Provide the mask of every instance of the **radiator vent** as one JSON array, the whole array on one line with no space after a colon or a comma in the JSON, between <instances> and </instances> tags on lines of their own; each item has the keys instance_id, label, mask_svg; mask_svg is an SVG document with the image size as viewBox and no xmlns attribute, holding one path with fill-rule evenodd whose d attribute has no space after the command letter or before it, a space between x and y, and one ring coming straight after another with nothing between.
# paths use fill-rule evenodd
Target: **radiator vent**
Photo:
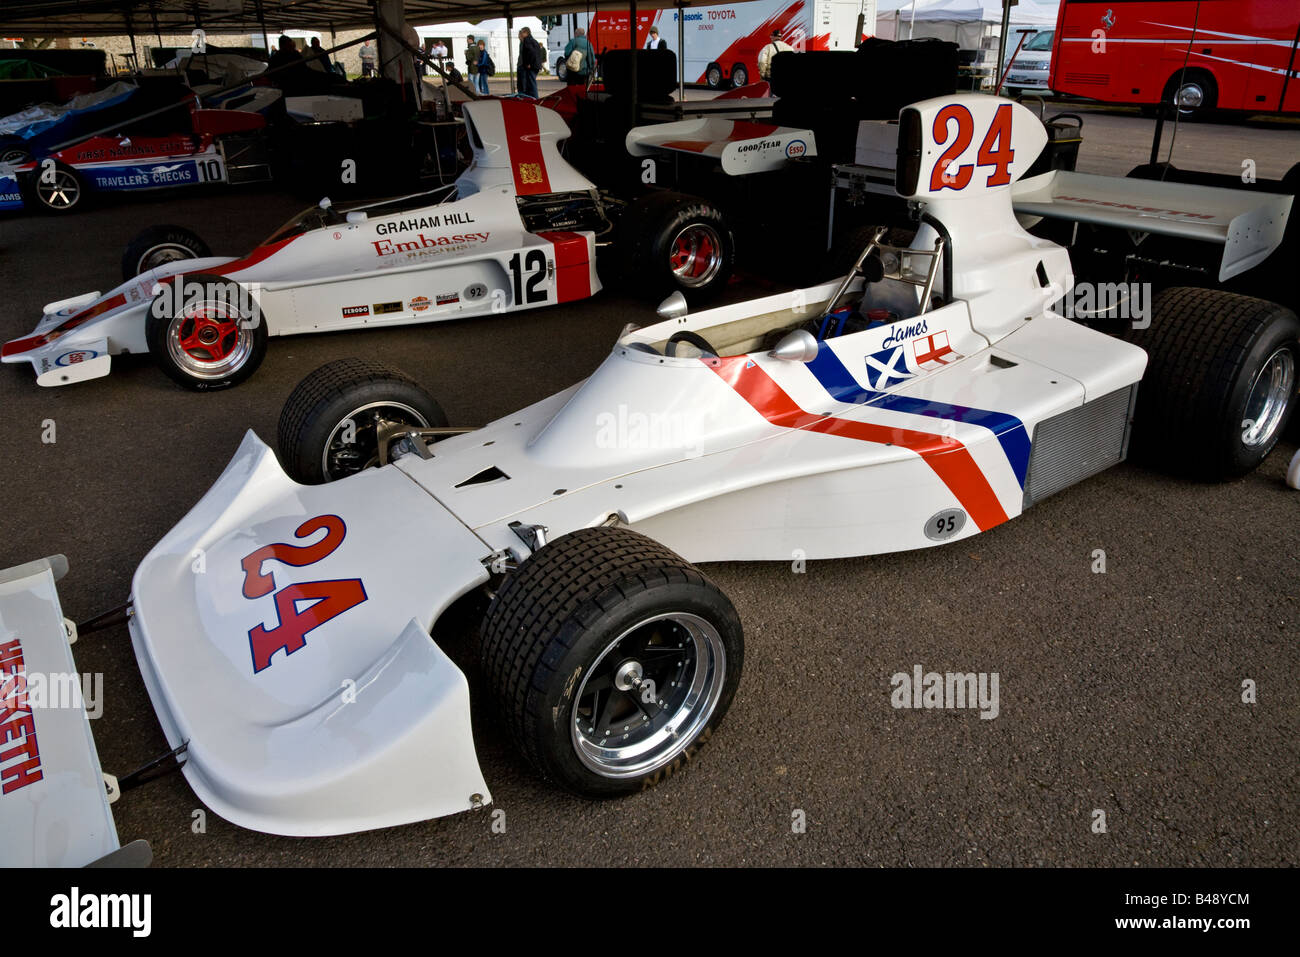
<instances>
[{"instance_id":1,"label":"radiator vent","mask_svg":"<svg viewBox=\"0 0 1300 957\"><path fill-rule=\"evenodd\" d=\"M1123 460L1126 455L1136 384L1116 391L1039 423L1034 430L1023 501L1025 508L1071 485L1090 477Z\"/></svg>"}]
</instances>

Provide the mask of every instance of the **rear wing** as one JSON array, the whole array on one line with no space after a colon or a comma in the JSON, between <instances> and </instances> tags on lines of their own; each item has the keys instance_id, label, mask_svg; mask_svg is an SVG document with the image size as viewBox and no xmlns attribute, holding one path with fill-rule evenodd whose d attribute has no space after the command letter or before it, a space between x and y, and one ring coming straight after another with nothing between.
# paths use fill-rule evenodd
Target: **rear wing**
<instances>
[{"instance_id":1,"label":"rear wing","mask_svg":"<svg viewBox=\"0 0 1300 957\"><path fill-rule=\"evenodd\" d=\"M69 568L65 556L57 555L0 571L0 866L76 866L119 863L125 853L137 863L141 841L121 850L110 807L110 785L116 797L116 783L102 774L82 691L82 679L76 669L70 645L76 640L76 627L64 619L55 584Z\"/></svg>"},{"instance_id":2,"label":"rear wing","mask_svg":"<svg viewBox=\"0 0 1300 957\"><path fill-rule=\"evenodd\" d=\"M1109 226L1137 233L1149 233L1214 243L1223 247L1218 279L1223 282L1259 264L1282 243L1294 196L1145 179L1133 179L1055 170L1014 184L1012 201L1017 214Z\"/></svg>"},{"instance_id":3,"label":"rear wing","mask_svg":"<svg viewBox=\"0 0 1300 957\"><path fill-rule=\"evenodd\" d=\"M675 122L636 127L627 133L625 145L632 156L646 156L661 151L706 157L719 162L724 173L734 176L779 169L790 160L817 155L815 138L811 130L778 126L771 123L713 117L703 117Z\"/></svg>"}]
</instances>

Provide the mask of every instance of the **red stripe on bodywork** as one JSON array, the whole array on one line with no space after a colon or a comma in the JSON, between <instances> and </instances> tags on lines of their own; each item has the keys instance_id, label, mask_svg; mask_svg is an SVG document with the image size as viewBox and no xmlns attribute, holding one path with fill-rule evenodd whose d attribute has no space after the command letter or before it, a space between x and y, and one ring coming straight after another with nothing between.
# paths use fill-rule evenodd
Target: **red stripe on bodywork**
<instances>
[{"instance_id":1,"label":"red stripe on bodywork","mask_svg":"<svg viewBox=\"0 0 1300 957\"><path fill-rule=\"evenodd\" d=\"M126 299L124 294L119 294L100 302L73 316L48 332L13 341L4 345L0 353L5 356L17 354L41 347L51 341L50 334L54 332L66 332L106 312L125 304Z\"/></svg>"},{"instance_id":2,"label":"red stripe on bodywork","mask_svg":"<svg viewBox=\"0 0 1300 957\"><path fill-rule=\"evenodd\" d=\"M196 274L226 276L232 272L248 268L266 259L299 237L295 235L280 241L258 247L246 257L228 263L223 266L203 271L194 270L175 274L158 280L158 285L166 285L180 278ZM67 332L106 312L126 304L125 294L118 294L70 317L50 332ZM4 356L19 354L45 345L49 342L48 334L40 334L5 344L0 352Z\"/></svg>"},{"instance_id":3,"label":"red stripe on bodywork","mask_svg":"<svg viewBox=\"0 0 1300 957\"><path fill-rule=\"evenodd\" d=\"M661 147L696 152L703 152L715 145L755 139L763 139L780 128L776 125L755 123L751 121L734 121L728 135L718 140L681 140L665 141Z\"/></svg>"},{"instance_id":4,"label":"red stripe on bodywork","mask_svg":"<svg viewBox=\"0 0 1300 957\"><path fill-rule=\"evenodd\" d=\"M745 355L702 360L769 422L780 427L810 431L905 448L917 453L955 495L978 528L983 531L1007 520L1005 511L981 470L965 446L954 438L907 429L903 429L809 412L803 409L762 369Z\"/></svg>"},{"instance_id":5,"label":"red stripe on bodywork","mask_svg":"<svg viewBox=\"0 0 1300 957\"><path fill-rule=\"evenodd\" d=\"M511 100L500 101L507 142L507 146L516 190L519 195L530 195L551 192L548 173L542 151L537 110L534 104Z\"/></svg>"},{"instance_id":6,"label":"red stripe on bodywork","mask_svg":"<svg viewBox=\"0 0 1300 957\"><path fill-rule=\"evenodd\" d=\"M572 232L549 232L537 234L552 243L555 257L557 301L561 303L584 299L591 296L590 267L588 244L585 236Z\"/></svg>"}]
</instances>

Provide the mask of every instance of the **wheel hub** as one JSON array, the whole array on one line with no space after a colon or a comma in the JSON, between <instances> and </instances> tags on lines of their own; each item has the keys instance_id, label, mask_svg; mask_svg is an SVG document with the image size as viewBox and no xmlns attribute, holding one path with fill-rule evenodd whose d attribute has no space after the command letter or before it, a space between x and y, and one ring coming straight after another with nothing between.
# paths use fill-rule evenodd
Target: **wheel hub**
<instances>
[{"instance_id":1,"label":"wheel hub","mask_svg":"<svg viewBox=\"0 0 1300 957\"><path fill-rule=\"evenodd\" d=\"M639 686L643 683L644 668L639 661L629 660L620 665L615 675L614 684L621 691L628 691Z\"/></svg>"},{"instance_id":2,"label":"wheel hub","mask_svg":"<svg viewBox=\"0 0 1300 957\"><path fill-rule=\"evenodd\" d=\"M716 230L704 223L696 223L684 227L673 240L669 251L670 266L678 282L686 287L700 287L706 285L716 277L722 266L722 241Z\"/></svg>"},{"instance_id":3,"label":"wheel hub","mask_svg":"<svg viewBox=\"0 0 1300 957\"><path fill-rule=\"evenodd\" d=\"M606 778L638 777L671 763L704 730L718 702L726 676L726 660L720 633L709 621L689 613L667 613L637 623L608 645L589 667L575 697L571 720L571 735L577 756L584 765Z\"/></svg>"}]
</instances>

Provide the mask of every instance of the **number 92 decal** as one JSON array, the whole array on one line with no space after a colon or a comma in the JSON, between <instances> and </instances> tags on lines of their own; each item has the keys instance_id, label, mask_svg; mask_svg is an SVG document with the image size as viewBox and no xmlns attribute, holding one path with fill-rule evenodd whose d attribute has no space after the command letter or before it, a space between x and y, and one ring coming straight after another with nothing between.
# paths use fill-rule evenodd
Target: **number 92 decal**
<instances>
[{"instance_id":1,"label":"number 92 decal","mask_svg":"<svg viewBox=\"0 0 1300 957\"><path fill-rule=\"evenodd\" d=\"M958 164L974 139L975 127L973 118L968 108L959 104L950 104L942 108L935 116L930 134L937 146L948 144L933 167L929 185L932 193L946 189L963 190L971 182L976 167L992 167L984 186L993 187L1009 185L1012 179L1010 169L1016 153L1011 145L1013 104L1005 103L999 105L977 151L976 164Z\"/></svg>"}]
</instances>

